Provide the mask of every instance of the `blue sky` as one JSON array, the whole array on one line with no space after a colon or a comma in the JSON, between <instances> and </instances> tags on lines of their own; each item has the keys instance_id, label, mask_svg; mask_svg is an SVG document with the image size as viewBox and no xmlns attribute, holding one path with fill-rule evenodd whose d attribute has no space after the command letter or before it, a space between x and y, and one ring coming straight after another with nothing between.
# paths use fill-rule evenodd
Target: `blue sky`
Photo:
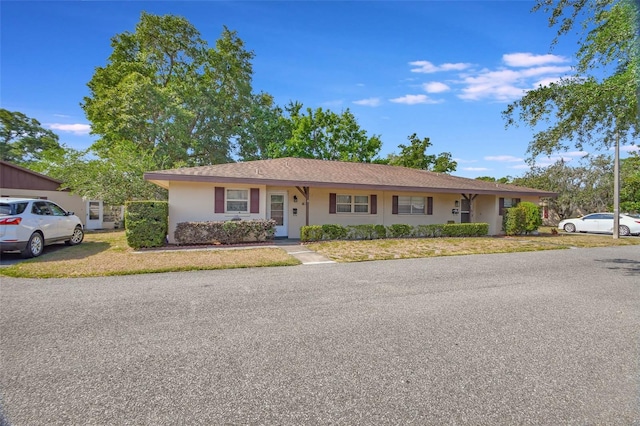
<instances>
[{"instance_id":1,"label":"blue sky","mask_svg":"<svg viewBox=\"0 0 640 426\"><path fill-rule=\"evenodd\" d=\"M528 168L524 161L533 132L525 127L505 129L501 113L507 104L538 84L555 80L570 71L577 39L568 37L550 51L555 30L547 27L547 17L543 12L531 13L533 1L350 1L284 2L268 1L212 2L200 1L162 1L152 2L122 1L0 1L1 34L0 103L3 108L24 113L54 130L66 145L82 150L93 142L88 121L80 106L95 68L104 65L112 50L109 39L119 33L134 30L142 12L185 16L213 47L224 26L237 31L247 48L255 53L253 91L269 92L282 107L292 100L311 108L323 107L339 112L349 107L369 135L378 134L384 143L381 156L396 151L412 132L431 139L430 153L450 152L459 163L455 175L474 178L480 176L521 176ZM563 158L576 163L585 152L562 153ZM557 160L540 158L539 165Z\"/></svg>"}]
</instances>

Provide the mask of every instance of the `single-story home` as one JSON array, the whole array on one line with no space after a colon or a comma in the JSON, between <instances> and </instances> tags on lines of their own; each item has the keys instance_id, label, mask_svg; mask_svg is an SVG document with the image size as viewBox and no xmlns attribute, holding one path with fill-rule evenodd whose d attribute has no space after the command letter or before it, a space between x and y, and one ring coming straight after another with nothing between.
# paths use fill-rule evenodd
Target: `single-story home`
<instances>
[{"instance_id":1,"label":"single-story home","mask_svg":"<svg viewBox=\"0 0 640 426\"><path fill-rule=\"evenodd\" d=\"M80 219L86 229L103 229L114 228L118 220L117 217L122 217L123 206L105 206L101 200L85 200L81 196L73 194L65 188L63 182L4 160L0 160L0 197L9 197L47 199L58 204L66 210L74 212Z\"/></svg>"},{"instance_id":2,"label":"single-story home","mask_svg":"<svg viewBox=\"0 0 640 426\"><path fill-rule=\"evenodd\" d=\"M503 209L524 201L539 203L541 198L554 197L555 193L528 188L458 177L440 173L395 166L298 158L281 158L148 172L143 177L169 191L169 243L175 243L174 233L178 223L193 221L223 221L235 219L273 219L277 222L276 237L300 238L300 227L307 225L338 224L346 225L367 224L411 224L409 225L477 222L488 223L490 235L501 233Z\"/></svg>"}]
</instances>

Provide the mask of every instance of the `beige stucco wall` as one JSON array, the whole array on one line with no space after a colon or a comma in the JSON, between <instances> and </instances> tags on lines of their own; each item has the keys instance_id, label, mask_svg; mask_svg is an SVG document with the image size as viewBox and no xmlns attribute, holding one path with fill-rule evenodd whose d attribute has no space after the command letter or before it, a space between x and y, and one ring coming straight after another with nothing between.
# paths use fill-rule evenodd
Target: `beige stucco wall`
<instances>
[{"instance_id":1,"label":"beige stucco wall","mask_svg":"<svg viewBox=\"0 0 640 426\"><path fill-rule=\"evenodd\" d=\"M25 189L0 188L0 194L3 196L23 198L45 198L58 204L67 211L73 212L82 221L83 225L86 224L86 203L80 196L64 191L27 190Z\"/></svg>"},{"instance_id":2,"label":"beige stucco wall","mask_svg":"<svg viewBox=\"0 0 640 426\"><path fill-rule=\"evenodd\" d=\"M451 210L457 208L454 202L462 200L461 194L420 193L414 192L352 190L311 187L310 191L309 206L310 210L309 221L310 225L329 224L356 225L361 224L377 224L388 225L400 223L414 225L426 224L461 223L461 213L453 214ZM245 189L260 188L260 212L256 214L242 214L238 216L245 220L267 218L267 197L270 192L282 192L286 194L286 202L288 238L300 238L300 228L305 225L306 213L306 200L296 187L269 187L262 185L219 184L171 182L169 190L169 240L172 244L177 223L188 221L220 221L229 220L238 215L234 213L215 214L215 186L228 188ZM356 195L377 195L377 214L329 213L329 193ZM471 222L483 222L489 224L489 234L494 235L501 233L502 217L498 215L499 209L499 197L492 195L477 195L471 206ZM392 214L392 199L394 195L433 197L433 215L412 215ZM519 197L524 201L538 202L538 197ZM294 217L293 209L297 209L297 213Z\"/></svg>"},{"instance_id":3,"label":"beige stucco wall","mask_svg":"<svg viewBox=\"0 0 640 426\"><path fill-rule=\"evenodd\" d=\"M174 235L177 223L192 221L223 221L230 220L237 216L244 220L262 219L266 218L266 186L260 185L227 184L223 185L219 184L175 182L171 182L169 188L169 243L175 243ZM245 214L229 213L215 214L215 186L222 186L228 189L241 189L260 188L260 213L256 214L244 213Z\"/></svg>"}]
</instances>

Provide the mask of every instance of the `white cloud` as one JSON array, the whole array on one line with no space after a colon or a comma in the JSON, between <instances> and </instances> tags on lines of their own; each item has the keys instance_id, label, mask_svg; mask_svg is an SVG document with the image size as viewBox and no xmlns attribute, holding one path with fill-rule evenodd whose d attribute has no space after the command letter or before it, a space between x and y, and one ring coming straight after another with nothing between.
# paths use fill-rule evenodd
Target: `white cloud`
<instances>
[{"instance_id":1,"label":"white cloud","mask_svg":"<svg viewBox=\"0 0 640 426\"><path fill-rule=\"evenodd\" d=\"M565 63L570 62L568 58L561 56L549 54L541 55L537 55L530 53L512 53L503 55L503 60L506 65L513 67L529 67L542 65L552 63Z\"/></svg>"},{"instance_id":2,"label":"white cloud","mask_svg":"<svg viewBox=\"0 0 640 426\"><path fill-rule=\"evenodd\" d=\"M380 98L377 98L373 97L375 98L370 98L354 101L353 102L353 103L358 105L374 107L378 106L382 103L381 102Z\"/></svg>"},{"instance_id":3,"label":"white cloud","mask_svg":"<svg viewBox=\"0 0 640 426\"><path fill-rule=\"evenodd\" d=\"M443 83L439 82L428 82L430 83L426 83L422 86L424 90L428 93L440 93L445 92L450 90L449 86Z\"/></svg>"},{"instance_id":4,"label":"white cloud","mask_svg":"<svg viewBox=\"0 0 640 426\"><path fill-rule=\"evenodd\" d=\"M397 98L389 99L390 102L410 105L419 104L436 104L442 102L437 100L432 99L426 95L422 94L418 95L406 95L402 97Z\"/></svg>"},{"instance_id":5,"label":"white cloud","mask_svg":"<svg viewBox=\"0 0 640 426\"><path fill-rule=\"evenodd\" d=\"M64 132L68 132L73 133L77 135L84 135L89 134L91 130L91 126L87 124L70 124L52 123L47 125L50 129Z\"/></svg>"},{"instance_id":6,"label":"white cloud","mask_svg":"<svg viewBox=\"0 0 640 426\"><path fill-rule=\"evenodd\" d=\"M620 146L620 151L627 152L639 152L640 154L640 146L638 145L629 145L625 146Z\"/></svg>"},{"instance_id":7,"label":"white cloud","mask_svg":"<svg viewBox=\"0 0 640 426\"><path fill-rule=\"evenodd\" d=\"M524 164L521 164L513 166L510 166L507 168L512 169L522 170L524 169L528 169L531 167L527 164L523 163Z\"/></svg>"},{"instance_id":8,"label":"white cloud","mask_svg":"<svg viewBox=\"0 0 640 426\"><path fill-rule=\"evenodd\" d=\"M530 78L537 77L537 81L554 80L558 80L560 75L569 71L571 67L546 66L517 70L505 69L491 70L485 69L474 75L465 75L461 81L465 86L458 97L467 100L471 100L492 99L503 102L508 102L523 96L527 91L535 87L535 83Z\"/></svg>"},{"instance_id":9,"label":"white cloud","mask_svg":"<svg viewBox=\"0 0 640 426\"><path fill-rule=\"evenodd\" d=\"M418 73L433 73L443 71L460 71L469 68L472 64L464 63L446 63L439 65L435 65L428 61L414 61L408 63L416 68L411 68L411 72Z\"/></svg>"},{"instance_id":10,"label":"white cloud","mask_svg":"<svg viewBox=\"0 0 640 426\"><path fill-rule=\"evenodd\" d=\"M485 155L484 160L488 161L507 162L518 162L525 161L521 158L520 158L508 155L500 155L498 156L486 156Z\"/></svg>"},{"instance_id":11,"label":"white cloud","mask_svg":"<svg viewBox=\"0 0 640 426\"><path fill-rule=\"evenodd\" d=\"M479 160L467 160L459 158L453 158L453 160L457 162L459 164L466 164L471 163L475 163Z\"/></svg>"},{"instance_id":12,"label":"white cloud","mask_svg":"<svg viewBox=\"0 0 640 426\"><path fill-rule=\"evenodd\" d=\"M462 170L467 171L488 171L492 169L481 167L463 167Z\"/></svg>"}]
</instances>

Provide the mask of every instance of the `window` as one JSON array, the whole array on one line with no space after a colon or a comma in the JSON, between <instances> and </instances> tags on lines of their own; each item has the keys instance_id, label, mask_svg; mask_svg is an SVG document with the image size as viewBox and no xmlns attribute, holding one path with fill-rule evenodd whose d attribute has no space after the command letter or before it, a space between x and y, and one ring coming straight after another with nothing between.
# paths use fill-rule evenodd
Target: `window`
<instances>
[{"instance_id":1,"label":"window","mask_svg":"<svg viewBox=\"0 0 640 426\"><path fill-rule=\"evenodd\" d=\"M425 214L425 197L398 196L398 214Z\"/></svg>"},{"instance_id":2,"label":"window","mask_svg":"<svg viewBox=\"0 0 640 426\"><path fill-rule=\"evenodd\" d=\"M503 216L506 208L507 209L512 207L516 207L521 201L521 198L499 198L499 215Z\"/></svg>"},{"instance_id":3,"label":"window","mask_svg":"<svg viewBox=\"0 0 640 426\"><path fill-rule=\"evenodd\" d=\"M249 191L245 189L226 189L226 212L242 212L246 213L250 210L248 209L249 199Z\"/></svg>"},{"instance_id":4,"label":"window","mask_svg":"<svg viewBox=\"0 0 640 426\"><path fill-rule=\"evenodd\" d=\"M336 213L369 213L369 195L346 195L336 194Z\"/></svg>"},{"instance_id":5,"label":"window","mask_svg":"<svg viewBox=\"0 0 640 426\"><path fill-rule=\"evenodd\" d=\"M48 206L53 215L58 216L66 216L66 211L57 205L49 202L50 203L47 203Z\"/></svg>"},{"instance_id":6,"label":"window","mask_svg":"<svg viewBox=\"0 0 640 426\"><path fill-rule=\"evenodd\" d=\"M393 195L392 200L392 214L421 215L433 215L433 197L402 196Z\"/></svg>"}]
</instances>

